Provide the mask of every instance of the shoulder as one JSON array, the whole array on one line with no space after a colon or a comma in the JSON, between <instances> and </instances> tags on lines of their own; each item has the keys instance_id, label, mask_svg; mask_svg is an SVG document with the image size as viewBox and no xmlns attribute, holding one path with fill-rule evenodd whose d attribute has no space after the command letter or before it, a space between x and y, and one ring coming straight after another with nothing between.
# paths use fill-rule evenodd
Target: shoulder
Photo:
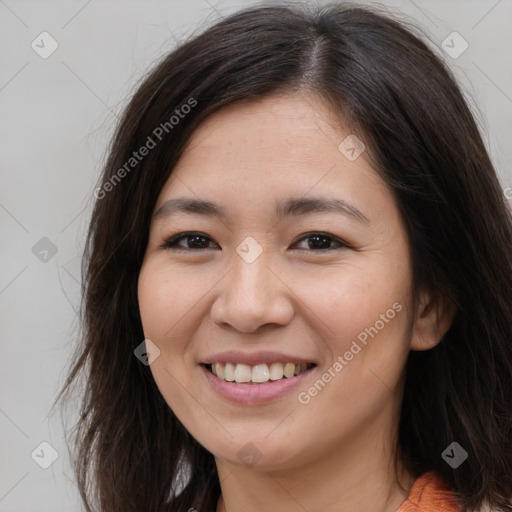
<instances>
[{"instance_id":1,"label":"shoulder","mask_svg":"<svg viewBox=\"0 0 512 512\"><path fill-rule=\"evenodd\" d=\"M396 512L459 512L461 507L454 494L448 487L442 479L433 472L428 472L416 479L412 486L408 497L400 506Z\"/></svg>"}]
</instances>

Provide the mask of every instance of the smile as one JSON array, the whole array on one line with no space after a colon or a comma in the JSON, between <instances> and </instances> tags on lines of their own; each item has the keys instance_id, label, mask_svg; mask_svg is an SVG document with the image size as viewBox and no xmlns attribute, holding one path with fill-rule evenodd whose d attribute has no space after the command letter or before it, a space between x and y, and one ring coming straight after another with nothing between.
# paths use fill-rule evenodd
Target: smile
<instances>
[{"instance_id":1,"label":"smile","mask_svg":"<svg viewBox=\"0 0 512 512\"><path fill-rule=\"evenodd\" d=\"M312 368L316 364L312 363L306 364L282 363L278 362L258 364L251 366L247 364L237 363L223 363L217 362L206 366L208 370L222 380L227 382L246 383L260 384L265 382L291 378L300 374Z\"/></svg>"},{"instance_id":2,"label":"smile","mask_svg":"<svg viewBox=\"0 0 512 512\"><path fill-rule=\"evenodd\" d=\"M254 405L272 402L284 397L298 387L316 371L317 364L272 363L268 364L260 363L252 366L247 364L221 363L216 362L211 364L200 364L199 366L206 381L206 385L218 396L229 401L242 405Z\"/></svg>"}]
</instances>

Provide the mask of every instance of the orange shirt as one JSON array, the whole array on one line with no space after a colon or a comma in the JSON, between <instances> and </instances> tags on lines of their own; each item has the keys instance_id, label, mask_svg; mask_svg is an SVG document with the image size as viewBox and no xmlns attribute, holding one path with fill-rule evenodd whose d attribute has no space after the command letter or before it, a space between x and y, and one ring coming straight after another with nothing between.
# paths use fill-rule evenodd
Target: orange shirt
<instances>
[{"instance_id":1,"label":"orange shirt","mask_svg":"<svg viewBox=\"0 0 512 512\"><path fill-rule=\"evenodd\" d=\"M408 497L400 506L396 512L459 512L461 507L452 491L447 486L442 479L432 472L428 472L415 480L412 486Z\"/></svg>"}]
</instances>

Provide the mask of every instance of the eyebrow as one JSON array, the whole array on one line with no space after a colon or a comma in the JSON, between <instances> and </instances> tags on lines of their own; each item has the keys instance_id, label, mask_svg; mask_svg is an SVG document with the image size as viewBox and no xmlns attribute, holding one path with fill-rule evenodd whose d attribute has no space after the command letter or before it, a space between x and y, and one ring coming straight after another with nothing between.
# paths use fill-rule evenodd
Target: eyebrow
<instances>
[{"instance_id":1,"label":"eyebrow","mask_svg":"<svg viewBox=\"0 0 512 512\"><path fill-rule=\"evenodd\" d=\"M358 208L344 200L336 198L321 196L309 197L291 198L277 205L275 213L280 220L288 216L296 216L305 215L311 213L334 212L350 217L358 221L369 225L371 222ZM177 212L207 216L211 216L223 219L227 218L226 210L219 205L211 201L192 198L180 197L167 200L153 215L154 220L165 218Z\"/></svg>"}]
</instances>

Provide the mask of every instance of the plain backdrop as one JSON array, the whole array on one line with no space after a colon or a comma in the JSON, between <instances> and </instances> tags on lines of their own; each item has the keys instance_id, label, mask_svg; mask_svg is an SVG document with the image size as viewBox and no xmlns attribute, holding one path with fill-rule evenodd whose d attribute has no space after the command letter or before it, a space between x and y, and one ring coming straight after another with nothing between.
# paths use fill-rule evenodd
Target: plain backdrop
<instances>
[{"instance_id":1,"label":"plain backdrop","mask_svg":"<svg viewBox=\"0 0 512 512\"><path fill-rule=\"evenodd\" d=\"M49 416L50 407L63 380L75 341L80 297L80 258L93 199L93 192L116 120L138 81L163 54L175 48L183 38L238 9L256 2L224 0L113 1L98 0L44 1L0 0L1 66L0 84L1 176L0 203L1 248L0 283L1 339L0 376L0 512L66 512L82 510L73 478L59 413ZM512 198L512 156L510 140L512 125L512 69L511 0L404 0L381 2L421 26L428 36L431 45L452 67L479 122L485 140L502 181L504 193ZM458 57L447 55L441 43L454 32L458 33L452 45L459 52L467 42L468 48ZM58 48L47 58L40 56L57 44Z\"/></svg>"}]
</instances>

